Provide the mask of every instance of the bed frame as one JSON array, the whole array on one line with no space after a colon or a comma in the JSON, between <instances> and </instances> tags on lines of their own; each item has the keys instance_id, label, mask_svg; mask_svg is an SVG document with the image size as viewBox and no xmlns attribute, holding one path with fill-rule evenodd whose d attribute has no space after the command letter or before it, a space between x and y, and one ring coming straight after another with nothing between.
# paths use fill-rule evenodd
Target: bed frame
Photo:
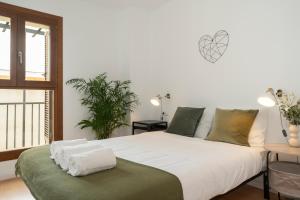
<instances>
[{"instance_id":1,"label":"bed frame","mask_svg":"<svg viewBox=\"0 0 300 200\"><path fill-rule=\"evenodd\" d=\"M236 187L229 191L224 194L220 195L219 195L214 198L213 199L217 198L222 197L232 192L237 190L238 189L242 186L248 183L261 176L263 176L264 188L264 198L265 200L269 200L270 199L269 190L268 172L267 170L266 170L260 172L254 176L248 179Z\"/></svg>"},{"instance_id":2,"label":"bed frame","mask_svg":"<svg viewBox=\"0 0 300 200\"><path fill-rule=\"evenodd\" d=\"M260 172L254 176L248 179L236 187L229 191L224 194L216 196L215 198L221 197L226 195L238 189L242 186L248 183L261 176L263 176L263 180L264 194L264 198L265 200L269 200L270 199L269 182L269 156L271 152L269 150L267 153L267 158L266 169Z\"/></svg>"}]
</instances>

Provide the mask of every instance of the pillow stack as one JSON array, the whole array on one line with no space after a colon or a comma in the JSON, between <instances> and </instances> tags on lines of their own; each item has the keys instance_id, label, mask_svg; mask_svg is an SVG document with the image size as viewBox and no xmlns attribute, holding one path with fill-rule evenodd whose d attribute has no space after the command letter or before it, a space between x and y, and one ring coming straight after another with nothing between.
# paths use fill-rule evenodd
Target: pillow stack
<instances>
[{"instance_id":1,"label":"pillow stack","mask_svg":"<svg viewBox=\"0 0 300 200\"><path fill-rule=\"evenodd\" d=\"M204 108L178 107L169 127L166 132L191 137L197 137L213 141L224 142L245 146L258 147L264 147L265 134L267 129L267 110L265 109L258 110L240 109L219 109L207 108L204 112Z\"/></svg>"}]
</instances>

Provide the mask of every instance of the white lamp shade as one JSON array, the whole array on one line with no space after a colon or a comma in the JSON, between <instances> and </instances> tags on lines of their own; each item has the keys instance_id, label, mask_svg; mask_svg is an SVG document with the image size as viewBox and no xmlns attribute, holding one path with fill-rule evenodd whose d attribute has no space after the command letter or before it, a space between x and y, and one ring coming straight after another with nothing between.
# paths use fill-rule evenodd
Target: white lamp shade
<instances>
[{"instance_id":1,"label":"white lamp shade","mask_svg":"<svg viewBox=\"0 0 300 200\"><path fill-rule=\"evenodd\" d=\"M266 107L274 107L276 103L275 102L272 98L265 96L261 96L263 97L259 97L257 101L258 101L258 103Z\"/></svg>"},{"instance_id":2,"label":"white lamp shade","mask_svg":"<svg viewBox=\"0 0 300 200\"><path fill-rule=\"evenodd\" d=\"M157 106L161 105L160 104L160 100L156 97L153 97L150 101L152 105Z\"/></svg>"}]
</instances>

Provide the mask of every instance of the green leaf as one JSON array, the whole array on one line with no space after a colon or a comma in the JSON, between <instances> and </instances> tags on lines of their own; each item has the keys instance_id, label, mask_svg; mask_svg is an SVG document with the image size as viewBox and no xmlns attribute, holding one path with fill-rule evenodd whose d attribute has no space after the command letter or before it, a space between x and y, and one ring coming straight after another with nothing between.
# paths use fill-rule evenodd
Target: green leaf
<instances>
[{"instance_id":1,"label":"green leaf","mask_svg":"<svg viewBox=\"0 0 300 200\"><path fill-rule=\"evenodd\" d=\"M127 126L127 117L129 112L133 112L134 108L138 105L138 100L137 95L130 91L130 87L131 81L121 81L117 80L113 81L109 81L106 73L98 74L94 79L85 80L80 78L72 79L66 82L67 85L71 85L80 93L81 97L81 104L88 109L89 117L79 122L78 125L81 129L88 128L92 128L95 132L97 138L99 139L108 138L114 129L119 128L123 126Z\"/></svg>"}]
</instances>

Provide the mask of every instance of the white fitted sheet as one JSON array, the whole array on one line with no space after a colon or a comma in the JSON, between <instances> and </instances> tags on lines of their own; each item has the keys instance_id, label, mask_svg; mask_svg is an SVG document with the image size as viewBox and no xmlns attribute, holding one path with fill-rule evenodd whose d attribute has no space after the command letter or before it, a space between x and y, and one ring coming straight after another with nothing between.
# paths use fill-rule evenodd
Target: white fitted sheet
<instances>
[{"instance_id":1,"label":"white fitted sheet","mask_svg":"<svg viewBox=\"0 0 300 200\"><path fill-rule=\"evenodd\" d=\"M184 197L185 200L208 200L218 195L223 194L234 188L246 180L257 174L262 170L264 160L263 155L264 149L260 148L246 147L224 143L207 141L199 138L191 138L158 131L154 132L143 133L138 135L107 139L98 142L105 147L112 148L114 152L118 157L138 163L154 167L168 172L178 177L182 185Z\"/></svg>"}]
</instances>

